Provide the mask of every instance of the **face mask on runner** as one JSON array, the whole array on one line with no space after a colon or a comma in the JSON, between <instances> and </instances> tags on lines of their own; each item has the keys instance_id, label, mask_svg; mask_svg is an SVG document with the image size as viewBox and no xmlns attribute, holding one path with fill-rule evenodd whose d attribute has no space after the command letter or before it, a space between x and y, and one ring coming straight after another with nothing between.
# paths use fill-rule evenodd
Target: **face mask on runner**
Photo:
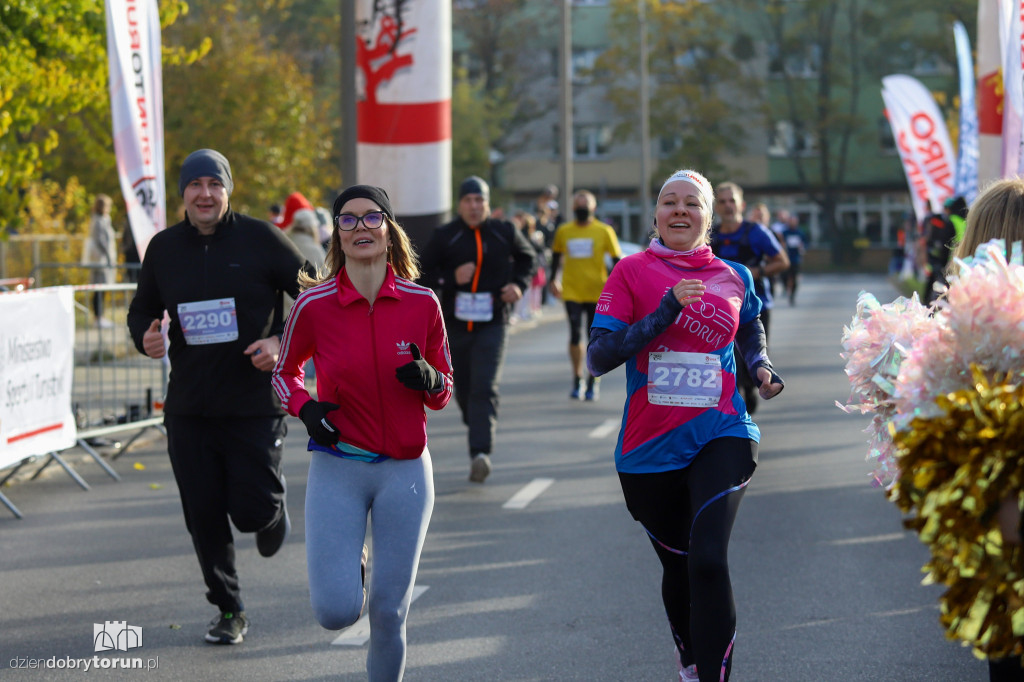
<instances>
[{"instance_id":1,"label":"face mask on runner","mask_svg":"<svg viewBox=\"0 0 1024 682\"><path fill-rule=\"evenodd\" d=\"M582 223L588 221L590 217L591 213L589 208L585 207L575 207L574 210L574 214L577 221Z\"/></svg>"}]
</instances>

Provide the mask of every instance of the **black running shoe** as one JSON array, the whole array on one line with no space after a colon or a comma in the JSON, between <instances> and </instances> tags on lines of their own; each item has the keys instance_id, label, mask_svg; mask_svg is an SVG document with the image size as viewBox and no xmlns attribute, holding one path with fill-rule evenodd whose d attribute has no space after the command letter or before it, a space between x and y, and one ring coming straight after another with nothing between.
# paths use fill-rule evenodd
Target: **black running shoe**
<instances>
[{"instance_id":1,"label":"black running shoe","mask_svg":"<svg viewBox=\"0 0 1024 682\"><path fill-rule=\"evenodd\" d=\"M209 643L231 645L241 643L248 629L248 622L244 612L224 612L211 621L211 627L205 636L205 640Z\"/></svg>"}]
</instances>

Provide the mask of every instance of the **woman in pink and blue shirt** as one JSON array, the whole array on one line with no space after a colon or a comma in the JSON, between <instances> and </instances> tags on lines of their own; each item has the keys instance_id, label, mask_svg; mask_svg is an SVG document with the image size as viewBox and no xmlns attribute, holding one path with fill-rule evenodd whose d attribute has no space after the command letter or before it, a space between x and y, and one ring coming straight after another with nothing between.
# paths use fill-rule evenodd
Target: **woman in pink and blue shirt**
<instances>
[{"instance_id":1,"label":"woman in pink and blue shirt","mask_svg":"<svg viewBox=\"0 0 1024 682\"><path fill-rule=\"evenodd\" d=\"M646 251L624 258L612 272L598 303L587 354L589 370L597 377L625 363L628 393L614 458L628 509L648 534L663 567L662 595L680 663L680 680L728 680L735 634L735 612L727 561L727 546L739 502L756 466L759 430L750 418L736 387L735 342L764 399L775 397L784 387L766 354L764 331L758 316L761 308L748 268L713 256L709 244L714 191L704 176L685 169L668 177L659 194L655 217L656 235Z\"/></svg>"}]
</instances>

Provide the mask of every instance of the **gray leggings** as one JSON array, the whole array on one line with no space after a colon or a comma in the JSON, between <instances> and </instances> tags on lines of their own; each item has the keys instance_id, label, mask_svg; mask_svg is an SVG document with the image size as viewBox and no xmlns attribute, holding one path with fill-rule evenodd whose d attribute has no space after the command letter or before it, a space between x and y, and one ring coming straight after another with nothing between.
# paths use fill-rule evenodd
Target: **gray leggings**
<instances>
[{"instance_id":1,"label":"gray leggings","mask_svg":"<svg viewBox=\"0 0 1024 682\"><path fill-rule=\"evenodd\" d=\"M313 450L308 478L305 511L306 548L311 601L317 620L324 628L335 630L350 626L359 619L363 600L360 566L361 551L365 540L368 513L372 518L373 538L373 570L370 577L369 598L370 644L366 666L370 682L402 680L406 658L406 621L420 556L434 502L432 468L429 452L426 448L420 458L411 460L390 459L377 463L367 463L337 457Z\"/></svg>"}]
</instances>

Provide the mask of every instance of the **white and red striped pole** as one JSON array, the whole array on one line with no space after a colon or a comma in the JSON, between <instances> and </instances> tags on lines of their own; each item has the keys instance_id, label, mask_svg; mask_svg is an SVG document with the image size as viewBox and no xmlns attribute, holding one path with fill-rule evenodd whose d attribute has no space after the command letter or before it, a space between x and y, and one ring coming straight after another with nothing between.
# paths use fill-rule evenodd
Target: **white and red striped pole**
<instances>
[{"instance_id":1,"label":"white and red striped pole","mask_svg":"<svg viewBox=\"0 0 1024 682\"><path fill-rule=\"evenodd\" d=\"M451 0L359 0L356 7L356 56L358 91L357 175L360 183L381 186L388 192L398 220L418 247L425 244L434 229L449 218L451 205Z\"/></svg>"}]
</instances>

